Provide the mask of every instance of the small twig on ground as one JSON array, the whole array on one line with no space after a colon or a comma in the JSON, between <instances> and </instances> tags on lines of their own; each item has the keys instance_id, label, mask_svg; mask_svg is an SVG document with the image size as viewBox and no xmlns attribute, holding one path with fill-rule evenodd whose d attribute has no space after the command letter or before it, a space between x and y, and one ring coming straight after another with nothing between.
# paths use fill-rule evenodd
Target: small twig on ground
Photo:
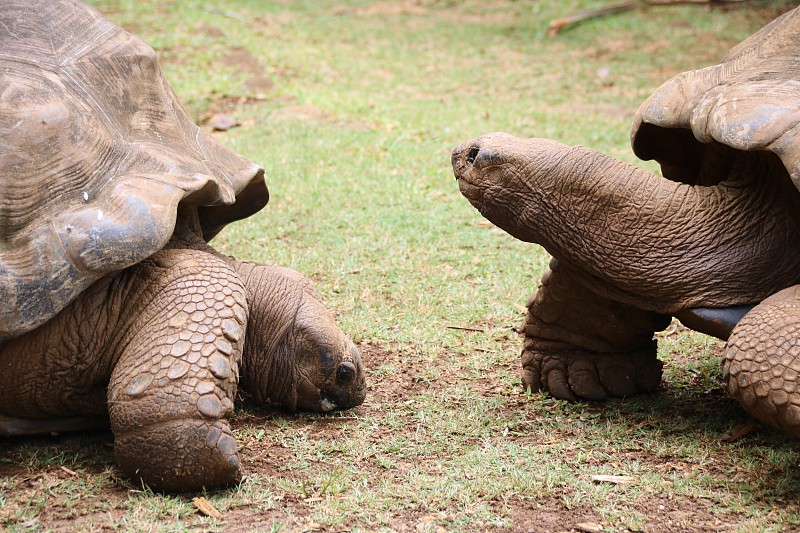
<instances>
[{"instance_id":1,"label":"small twig on ground","mask_svg":"<svg viewBox=\"0 0 800 533\"><path fill-rule=\"evenodd\" d=\"M592 481L596 483L626 484L635 483L637 478L631 476L613 475L592 475Z\"/></svg>"},{"instance_id":2,"label":"small twig on ground","mask_svg":"<svg viewBox=\"0 0 800 533\"><path fill-rule=\"evenodd\" d=\"M636 0L633 1L601 8L580 12L576 14L558 18L550 22L547 33L548 36L556 36L567 27L589 19L630 11L642 8L665 6L690 5L699 6L703 5L710 6L740 3L750 1L748 0Z\"/></svg>"},{"instance_id":3,"label":"small twig on ground","mask_svg":"<svg viewBox=\"0 0 800 533\"><path fill-rule=\"evenodd\" d=\"M68 474L74 477L79 478L79 474L76 472L62 465L59 468Z\"/></svg>"},{"instance_id":4,"label":"small twig on ground","mask_svg":"<svg viewBox=\"0 0 800 533\"><path fill-rule=\"evenodd\" d=\"M478 332L485 333L484 329L465 327L458 326L452 325L446 325L445 328L448 329Z\"/></svg>"}]
</instances>

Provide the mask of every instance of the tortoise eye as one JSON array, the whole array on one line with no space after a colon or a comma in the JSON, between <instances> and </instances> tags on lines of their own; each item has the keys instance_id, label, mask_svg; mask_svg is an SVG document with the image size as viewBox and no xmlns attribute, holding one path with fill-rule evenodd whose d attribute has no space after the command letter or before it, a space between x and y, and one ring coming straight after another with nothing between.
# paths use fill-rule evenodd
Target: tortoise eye
<instances>
[{"instance_id":1,"label":"tortoise eye","mask_svg":"<svg viewBox=\"0 0 800 533\"><path fill-rule=\"evenodd\" d=\"M350 385L353 381L356 375L356 369L350 362L346 362L341 364L338 368L336 372L336 380L338 385L345 386Z\"/></svg>"}]
</instances>

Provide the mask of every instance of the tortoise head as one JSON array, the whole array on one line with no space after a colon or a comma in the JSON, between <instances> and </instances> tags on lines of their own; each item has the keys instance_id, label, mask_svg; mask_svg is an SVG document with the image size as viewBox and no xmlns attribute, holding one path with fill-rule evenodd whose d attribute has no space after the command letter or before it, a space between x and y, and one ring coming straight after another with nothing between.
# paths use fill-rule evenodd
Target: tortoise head
<instances>
[{"instance_id":1,"label":"tortoise head","mask_svg":"<svg viewBox=\"0 0 800 533\"><path fill-rule=\"evenodd\" d=\"M357 406L363 402L366 394L365 375L359 351L354 344L340 329L309 280L297 272L287 268L259 265L245 264L238 269L243 275L249 294L250 316L243 356L242 385L259 403L277 403L292 411L299 409L325 412Z\"/></svg>"}]
</instances>

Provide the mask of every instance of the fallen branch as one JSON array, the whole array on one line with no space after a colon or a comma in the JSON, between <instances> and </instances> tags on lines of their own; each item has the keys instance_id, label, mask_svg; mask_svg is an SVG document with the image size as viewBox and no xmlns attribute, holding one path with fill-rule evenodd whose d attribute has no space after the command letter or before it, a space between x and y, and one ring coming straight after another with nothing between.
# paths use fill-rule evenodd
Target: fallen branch
<instances>
[{"instance_id":1,"label":"fallen branch","mask_svg":"<svg viewBox=\"0 0 800 533\"><path fill-rule=\"evenodd\" d=\"M548 27L547 35L552 37L558 35L565 27L573 25L579 22L593 18L596 18L613 14L633 10L640 6L640 2L628 2L628 3L591 10L585 11L572 15L559 18L551 21Z\"/></svg>"},{"instance_id":2,"label":"fallen branch","mask_svg":"<svg viewBox=\"0 0 800 533\"><path fill-rule=\"evenodd\" d=\"M751 1L749 0L636 0L601 8L584 11L576 14L558 18L549 23L547 33L548 36L556 36L567 27L574 25L585 20L640 9L652 7L675 6L682 5L705 6L712 6L741 3Z\"/></svg>"}]
</instances>

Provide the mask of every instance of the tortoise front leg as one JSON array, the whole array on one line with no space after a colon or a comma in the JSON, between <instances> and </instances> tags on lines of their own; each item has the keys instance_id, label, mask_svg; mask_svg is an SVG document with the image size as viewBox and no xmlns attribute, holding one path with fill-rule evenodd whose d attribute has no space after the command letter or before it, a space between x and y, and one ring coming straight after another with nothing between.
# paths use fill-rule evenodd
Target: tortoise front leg
<instances>
[{"instance_id":1,"label":"tortoise front leg","mask_svg":"<svg viewBox=\"0 0 800 533\"><path fill-rule=\"evenodd\" d=\"M221 260L207 253L183 249L165 249L139 264L132 283L150 284L143 299L150 299L147 306L137 310L138 315L130 324L119 359L113 370L108 388L108 402L111 425L115 435L115 455L120 469L128 476L141 479L154 488L179 491L233 483L240 478L237 446L227 419L233 410L247 316L245 292L239 276Z\"/></svg>"},{"instance_id":2,"label":"tortoise front leg","mask_svg":"<svg viewBox=\"0 0 800 533\"><path fill-rule=\"evenodd\" d=\"M547 389L554 397L573 401L578 399L601 400L610 397L620 397L656 389L660 383L662 363L656 358L656 343L653 339L653 333L669 325L670 317L652 312L644 311L602 297L576 281L579 277L553 259L537 291L529 301L525 325L525 341L522 357L524 387L534 390Z\"/></svg>"},{"instance_id":3,"label":"tortoise front leg","mask_svg":"<svg viewBox=\"0 0 800 533\"><path fill-rule=\"evenodd\" d=\"M795 439L800 439L800 345L800 284L781 291L763 301L747 314L733 330L727 344L723 366L723 375L730 393L750 415L783 431Z\"/></svg>"}]
</instances>

